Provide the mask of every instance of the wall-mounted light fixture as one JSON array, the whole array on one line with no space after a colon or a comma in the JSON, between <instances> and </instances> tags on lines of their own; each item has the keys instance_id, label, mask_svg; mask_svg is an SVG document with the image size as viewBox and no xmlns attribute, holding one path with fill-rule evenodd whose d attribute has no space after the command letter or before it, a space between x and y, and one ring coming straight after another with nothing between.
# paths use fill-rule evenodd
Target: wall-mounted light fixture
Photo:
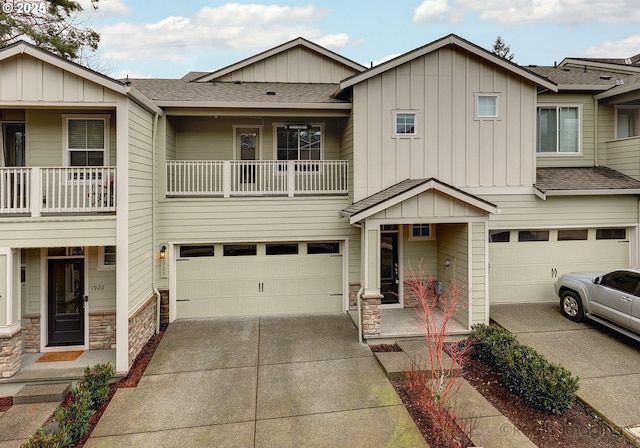
<instances>
[{"instance_id":1,"label":"wall-mounted light fixture","mask_svg":"<svg viewBox=\"0 0 640 448\"><path fill-rule=\"evenodd\" d=\"M161 249L159 254L160 258L160 259L164 260L166 256L166 251L167 249L165 245L163 245Z\"/></svg>"}]
</instances>

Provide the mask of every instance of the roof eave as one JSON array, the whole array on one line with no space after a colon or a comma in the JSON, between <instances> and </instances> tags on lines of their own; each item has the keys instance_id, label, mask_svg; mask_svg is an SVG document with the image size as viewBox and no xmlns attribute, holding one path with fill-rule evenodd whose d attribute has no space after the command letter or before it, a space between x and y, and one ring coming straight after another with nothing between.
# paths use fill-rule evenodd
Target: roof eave
<instances>
[{"instance_id":1,"label":"roof eave","mask_svg":"<svg viewBox=\"0 0 640 448\"><path fill-rule=\"evenodd\" d=\"M304 109L350 111L353 106L349 103L289 103L255 102L235 102L213 101L176 101L154 100L155 105L162 108L238 108L247 109L245 108L257 109Z\"/></svg>"},{"instance_id":2,"label":"roof eave","mask_svg":"<svg viewBox=\"0 0 640 448\"><path fill-rule=\"evenodd\" d=\"M550 196L591 196L614 195L640 195L640 188L634 189L601 189L579 190L543 190L536 188L537 193L538 191L542 196L535 194L544 199Z\"/></svg>"}]
</instances>

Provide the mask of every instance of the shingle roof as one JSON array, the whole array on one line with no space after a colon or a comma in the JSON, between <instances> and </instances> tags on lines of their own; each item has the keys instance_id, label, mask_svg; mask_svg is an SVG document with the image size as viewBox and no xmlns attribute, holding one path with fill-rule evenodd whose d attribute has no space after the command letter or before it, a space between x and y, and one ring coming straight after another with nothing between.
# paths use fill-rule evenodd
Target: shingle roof
<instances>
[{"instance_id":1,"label":"shingle roof","mask_svg":"<svg viewBox=\"0 0 640 448\"><path fill-rule=\"evenodd\" d=\"M637 74L635 75L627 73L618 73L610 71L599 70L589 67L586 71L582 68L559 66L528 66L527 69L557 84L561 87L564 85L600 86L605 90L616 85L616 80L622 80L626 83L634 78L638 78Z\"/></svg>"},{"instance_id":2,"label":"shingle roof","mask_svg":"<svg viewBox=\"0 0 640 448\"><path fill-rule=\"evenodd\" d=\"M544 193L556 191L585 191L608 190L636 190L640 191L640 181L634 179L620 172L604 166L598 167L547 167L537 168L536 173L537 180L535 186L539 190ZM638 194L631 191L629 193Z\"/></svg>"},{"instance_id":3,"label":"shingle roof","mask_svg":"<svg viewBox=\"0 0 640 448\"><path fill-rule=\"evenodd\" d=\"M342 104L349 104L349 102L332 97L338 86L334 84L272 83L228 82L209 82L205 83L193 82L188 82L178 79L130 79L131 86L138 90L151 100L159 102L217 102L240 103L298 103L302 104L311 103Z\"/></svg>"},{"instance_id":4,"label":"shingle roof","mask_svg":"<svg viewBox=\"0 0 640 448\"><path fill-rule=\"evenodd\" d=\"M432 179L407 179L386 189L365 198L342 210L342 213L347 216L351 216L361 212L395 197L431 180Z\"/></svg>"}]
</instances>

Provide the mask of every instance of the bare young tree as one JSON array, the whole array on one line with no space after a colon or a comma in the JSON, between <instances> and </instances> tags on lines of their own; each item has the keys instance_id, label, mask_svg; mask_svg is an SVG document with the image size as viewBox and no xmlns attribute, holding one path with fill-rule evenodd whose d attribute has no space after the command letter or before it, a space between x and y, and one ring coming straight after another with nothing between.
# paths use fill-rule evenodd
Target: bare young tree
<instances>
[{"instance_id":1,"label":"bare young tree","mask_svg":"<svg viewBox=\"0 0 640 448\"><path fill-rule=\"evenodd\" d=\"M84 24L79 15L83 8L77 1L69 0L2 0L0 15L0 45L5 46L21 40L30 42L37 46L52 52L66 59L75 60L81 57L87 50L92 51L97 50L100 39L100 35L94 30ZM97 9L98 0L91 0L92 8Z\"/></svg>"},{"instance_id":2,"label":"bare young tree","mask_svg":"<svg viewBox=\"0 0 640 448\"><path fill-rule=\"evenodd\" d=\"M515 55L510 51L510 45L507 45L500 35L498 35L493 45L492 52L493 53L509 61L512 61Z\"/></svg>"}]
</instances>

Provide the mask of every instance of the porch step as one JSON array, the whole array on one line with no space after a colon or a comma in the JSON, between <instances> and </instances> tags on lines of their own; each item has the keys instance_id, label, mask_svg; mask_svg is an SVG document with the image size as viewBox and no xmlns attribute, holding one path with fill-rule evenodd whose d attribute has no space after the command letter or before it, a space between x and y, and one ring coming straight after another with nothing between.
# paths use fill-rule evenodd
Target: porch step
<instances>
[{"instance_id":1,"label":"porch step","mask_svg":"<svg viewBox=\"0 0 640 448\"><path fill-rule=\"evenodd\" d=\"M26 385L16 393L13 399L13 404L26 404L37 403L58 402L62 402L70 391L71 387L71 383L52 383L50 384L32 384Z\"/></svg>"},{"instance_id":2,"label":"porch step","mask_svg":"<svg viewBox=\"0 0 640 448\"><path fill-rule=\"evenodd\" d=\"M397 344L402 350L401 352L378 352L374 354L390 379L397 379L401 377L402 373L412 368L417 370L429 372L432 378L434 374L431 370L430 354L423 341L398 341ZM442 368L448 370L451 368L453 361L446 353L442 353ZM458 373L460 366L454 365L453 370Z\"/></svg>"}]
</instances>

